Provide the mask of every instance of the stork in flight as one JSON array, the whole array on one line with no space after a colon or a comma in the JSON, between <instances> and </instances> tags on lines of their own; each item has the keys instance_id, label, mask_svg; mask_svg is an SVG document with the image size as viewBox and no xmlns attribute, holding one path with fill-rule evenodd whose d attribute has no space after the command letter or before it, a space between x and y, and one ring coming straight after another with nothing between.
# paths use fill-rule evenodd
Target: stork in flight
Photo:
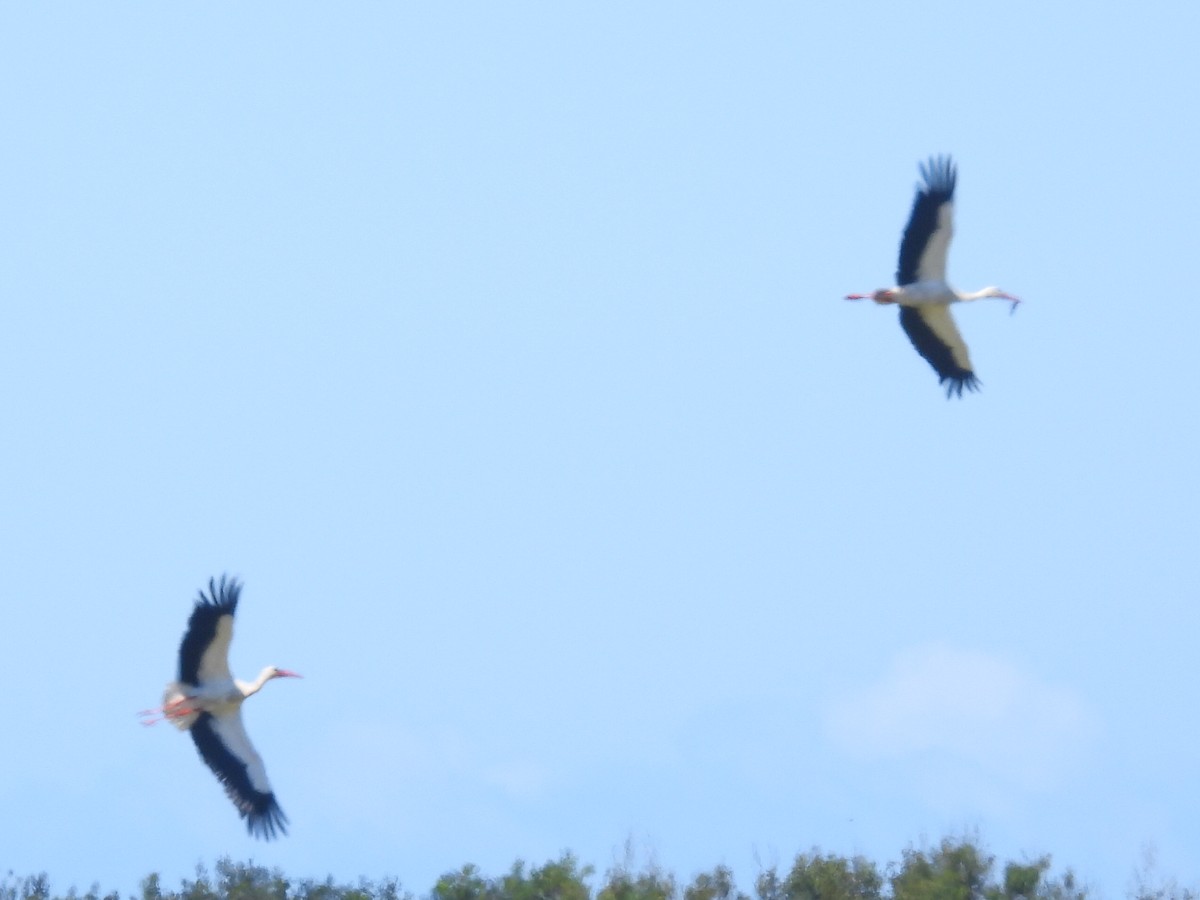
<instances>
[{"instance_id":1,"label":"stork in flight","mask_svg":"<svg viewBox=\"0 0 1200 900\"><path fill-rule=\"evenodd\" d=\"M286 819L269 784L262 760L246 735L241 716L241 704L275 677L301 677L293 672L273 666L266 667L252 683L233 679L228 664L228 652L241 585L223 575L219 584L210 578L208 596L201 589L179 649L179 679L167 685L161 708L143 711L143 725L165 720L190 733L200 755L224 787L253 836L270 840L278 832L286 834Z\"/></svg>"},{"instance_id":2,"label":"stork in flight","mask_svg":"<svg viewBox=\"0 0 1200 900\"><path fill-rule=\"evenodd\" d=\"M901 243L896 287L877 290L869 294L849 294L847 300L871 299L880 304L897 304L900 308L900 323L917 352L930 364L939 376L939 384L946 383L947 398L954 394L961 397L963 389L978 390L979 382L973 371L966 346L949 311L949 304L991 298L1011 301L1013 312L1020 300L993 286L973 293L959 293L945 281L946 256L953 233L953 200L957 170L949 157L938 156L919 166L924 184L919 187Z\"/></svg>"}]
</instances>

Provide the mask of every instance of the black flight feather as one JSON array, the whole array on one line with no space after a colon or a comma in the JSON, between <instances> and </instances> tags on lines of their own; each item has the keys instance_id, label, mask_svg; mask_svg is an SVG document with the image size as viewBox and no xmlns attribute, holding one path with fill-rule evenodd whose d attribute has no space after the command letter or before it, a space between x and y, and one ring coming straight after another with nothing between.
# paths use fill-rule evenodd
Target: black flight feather
<instances>
[{"instance_id":1,"label":"black flight feather","mask_svg":"<svg viewBox=\"0 0 1200 900\"><path fill-rule=\"evenodd\" d=\"M194 686L198 686L198 671L204 652L214 638L218 622L222 616L235 614L241 587L235 578L227 580L223 574L219 586L210 578L209 595L201 591L189 620L187 629L180 645L179 658L179 681Z\"/></svg>"},{"instance_id":2,"label":"black flight feather","mask_svg":"<svg viewBox=\"0 0 1200 900\"><path fill-rule=\"evenodd\" d=\"M923 187L919 187L901 243L896 283L901 286L916 282L920 258L929 238L938 226L938 210L943 204L952 200L956 182L956 168L949 156L937 156L920 165L920 170L924 183Z\"/></svg>"},{"instance_id":3,"label":"black flight feather","mask_svg":"<svg viewBox=\"0 0 1200 900\"><path fill-rule=\"evenodd\" d=\"M213 715L203 711L189 730L200 756L216 776L243 818L251 835L269 840L275 837L277 831L286 835L287 818L278 804L274 794L257 791L250 781L246 764L239 759L226 747L213 729Z\"/></svg>"},{"instance_id":4,"label":"black flight feather","mask_svg":"<svg viewBox=\"0 0 1200 900\"><path fill-rule=\"evenodd\" d=\"M908 307L901 307L899 317L900 323L917 352L932 366L939 376L939 384L946 383L947 398L953 394L961 397L964 388L971 391L978 390L980 383L973 372L960 366L955 362L950 348L941 341L916 308Z\"/></svg>"}]
</instances>

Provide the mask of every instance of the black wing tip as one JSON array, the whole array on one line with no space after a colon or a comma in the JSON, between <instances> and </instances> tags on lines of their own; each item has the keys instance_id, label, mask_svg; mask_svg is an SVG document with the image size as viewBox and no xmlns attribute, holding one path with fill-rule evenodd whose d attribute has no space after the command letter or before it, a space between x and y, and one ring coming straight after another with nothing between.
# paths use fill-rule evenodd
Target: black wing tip
<instances>
[{"instance_id":1,"label":"black wing tip","mask_svg":"<svg viewBox=\"0 0 1200 900\"><path fill-rule=\"evenodd\" d=\"M215 577L210 577L208 594L201 588L196 604L196 608L207 608L233 614L236 610L242 585L236 577L231 577L221 574L219 584Z\"/></svg>"},{"instance_id":2,"label":"black wing tip","mask_svg":"<svg viewBox=\"0 0 1200 900\"><path fill-rule=\"evenodd\" d=\"M956 184L956 167L950 155L931 156L927 161L919 163L919 169L924 185L919 192L941 199L952 199Z\"/></svg>"},{"instance_id":3,"label":"black wing tip","mask_svg":"<svg viewBox=\"0 0 1200 900\"><path fill-rule=\"evenodd\" d=\"M281 836L286 836L288 820L278 803L273 793L267 794L255 794L251 804L240 812L246 820L248 834L262 840L271 840Z\"/></svg>"},{"instance_id":4,"label":"black wing tip","mask_svg":"<svg viewBox=\"0 0 1200 900\"><path fill-rule=\"evenodd\" d=\"M962 397L964 388L969 392L981 391L982 383L972 372L962 370L960 374L940 375L938 384L946 384L946 396L948 400L953 396Z\"/></svg>"}]
</instances>

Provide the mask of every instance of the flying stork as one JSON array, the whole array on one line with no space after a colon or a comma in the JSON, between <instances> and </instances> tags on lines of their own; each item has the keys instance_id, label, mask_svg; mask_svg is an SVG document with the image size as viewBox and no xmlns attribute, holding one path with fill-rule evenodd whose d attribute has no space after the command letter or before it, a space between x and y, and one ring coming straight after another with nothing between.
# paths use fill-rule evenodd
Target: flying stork
<instances>
[{"instance_id":1,"label":"flying stork","mask_svg":"<svg viewBox=\"0 0 1200 900\"><path fill-rule=\"evenodd\" d=\"M953 200L957 170L948 156L937 156L920 165L919 169L924 183L918 189L900 247L896 287L877 290L869 294L849 294L847 300L871 299L880 304L897 304L900 309L900 323L917 352L930 364L939 376L939 384L946 383L947 398L954 394L961 397L963 389L978 390L979 382L973 371L966 346L949 311L949 304L991 298L1011 301L1013 312L1020 300L993 286L973 293L959 293L945 281L946 256L953 233Z\"/></svg>"},{"instance_id":2,"label":"flying stork","mask_svg":"<svg viewBox=\"0 0 1200 900\"><path fill-rule=\"evenodd\" d=\"M252 683L233 679L228 664L228 653L241 584L223 575L219 583L210 578L208 595L201 589L179 648L179 679L167 685L160 708L142 711L143 725L165 720L190 733L200 755L224 787L253 836L271 840L278 831L286 835L286 819L269 784L263 762L250 741L242 723L241 706L245 699L257 693L269 680L282 677L300 677L296 673L273 666L266 667Z\"/></svg>"}]
</instances>

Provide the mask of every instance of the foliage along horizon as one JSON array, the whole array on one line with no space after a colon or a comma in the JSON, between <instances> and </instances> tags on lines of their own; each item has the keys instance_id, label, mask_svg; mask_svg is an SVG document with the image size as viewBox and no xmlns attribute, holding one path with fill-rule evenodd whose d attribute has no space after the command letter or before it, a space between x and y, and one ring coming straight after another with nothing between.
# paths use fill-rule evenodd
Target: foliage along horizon
<instances>
[{"instance_id":1,"label":"foliage along horizon","mask_svg":"<svg viewBox=\"0 0 1200 900\"><path fill-rule=\"evenodd\" d=\"M539 867L517 860L506 875L487 878L471 863L443 875L421 900L1089 900L1089 890L1069 868L1058 877L1048 877L1052 858L1047 854L1029 863L1006 862L997 873L994 859L973 840L944 838L935 848L903 850L901 860L881 867L867 857L826 854L815 848L797 855L789 871L781 874L775 866L762 869L753 881L753 896L738 888L730 868L720 865L698 875L686 885L651 861L635 869L632 848L627 844L625 862L606 870L597 890L589 884L597 870L568 851ZM417 900L395 877L373 882L361 877L357 884L336 884L331 876L322 881L289 878L282 871L220 858L211 877L203 864L197 866L195 880L183 879L179 890L164 889L156 872L142 879L140 894L129 894L127 900ZM72 886L65 895L52 895L48 874L18 877L10 870L0 883L0 900L126 900L119 892L100 893L98 884L82 895ZM1200 900L1197 891L1156 877L1149 857L1125 893L1132 900Z\"/></svg>"}]
</instances>

